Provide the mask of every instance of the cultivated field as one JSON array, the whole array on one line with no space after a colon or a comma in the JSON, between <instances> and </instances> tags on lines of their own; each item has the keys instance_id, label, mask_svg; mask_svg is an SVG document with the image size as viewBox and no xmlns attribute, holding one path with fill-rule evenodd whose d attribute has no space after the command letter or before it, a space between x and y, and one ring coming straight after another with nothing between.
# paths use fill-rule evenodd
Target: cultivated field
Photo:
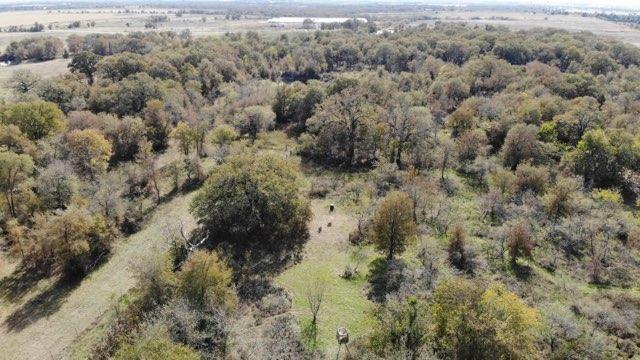
<instances>
[{"instance_id":1,"label":"cultivated field","mask_svg":"<svg viewBox=\"0 0 640 360\"><path fill-rule=\"evenodd\" d=\"M585 17L578 15L548 15L540 13L512 12L501 11L497 12L487 11L453 11L449 12L437 12L432 15L438 17L441 21L450 22L465 22L471 24L489 24L499 26L504 26L516 30L527 30L535 28L554 28L563 29L574 32L588 31L598 35L615 38L621 40L640 46L640 30L636 29L620 24L599 19L592 17ZM410 22L412 26L424 23L433 23L435 20L419 20Z\"/></svg>"}]
</instances>

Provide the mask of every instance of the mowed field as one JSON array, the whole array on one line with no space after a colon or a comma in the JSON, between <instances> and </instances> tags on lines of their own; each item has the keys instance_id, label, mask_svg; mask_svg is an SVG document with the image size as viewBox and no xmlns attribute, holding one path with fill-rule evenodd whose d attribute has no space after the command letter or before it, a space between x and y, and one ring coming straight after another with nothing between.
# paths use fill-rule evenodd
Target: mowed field
<instances>
[{"instance_id":1,"label":"mowed field","mask_svg":"<svg viewBox=\"0 0 640 360\"><path fill-rule=\"evenodd\" d=\"M11 42L22 38L34 36L57 36L64 40L71 34L106 33L124 33L136 31L154 31L144 27L152 15L165 15L169 18L168 22L158 23L156 31L172 31L179 32L188 28L196 36L215 34L223 34L227 32L250 31L282 31L282 29L273 28L267 23L267 19L253 16L244 17L239 20L226 20L223 14L216 15L190 14L186 13L179 17L175 15L176 9L130 8L126 11L122 8L108 8L96 10L44 10L0 12L0 27L5 28L12 25L28 27L36 22L46 25L45 31L38 33L18 33L0 32L0 48L3 48ZM75 21L81 21L81 27L69 29L68 25ZM90 21L96 22L94 26L87 26ZM47 28L50 24L52 29Z\"/></svg>"},{"instance_id":2,"label":"mowed field","mask_svg":"<svg viewBox=\"0 0 640 360\"><path fill-rule=\"evenodd\" d=\"M438 17L440 21L449 22L464 22L470 24L489 24L497 26L504 26L514 30L528 30L536 28L553 28L562 29L573 32L588 31L601 36L609 37L624 41L640 46L640 30L628 26L591 17L584 17L576 14L566 15L548 15L541 13L498 11L450 11L448 12L434 12L429 15ZM425 23L433 24L436 20L419 20L411 22L411 25L417 25Z\"/></svg>"},{"instance_id":3,"label":"mowed field","mask_svg":"<svg viewBox=\"0 0 640 360\"><path fill-rule=\"evenodd\" d=\"M11 91L8 87L8 82L15 71L20 70L28 70L40 75L42 78L46 78L64 74L69 71L67 66L71 59L61 59L63 58L44 62L23 63L11 66L0 66L0 99L11 97Z\"/></svg>"}]
</instances>

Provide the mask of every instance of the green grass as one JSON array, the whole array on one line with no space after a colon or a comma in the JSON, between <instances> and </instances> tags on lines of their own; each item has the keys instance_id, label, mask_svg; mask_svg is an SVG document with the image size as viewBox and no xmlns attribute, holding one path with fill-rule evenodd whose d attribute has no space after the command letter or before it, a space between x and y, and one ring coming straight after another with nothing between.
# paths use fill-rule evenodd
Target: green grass
<instances>
[{"instance_id":1,"label":"green grass","mask_svg":"<svg viewBox=\"0 0 640 360\"><path fill-rule=\"evenodd\" d=\"M327 208L329 201L313 201L312 206L314 217L311 224L312 236L306 247L304 259L298 264L290 268L276 278L275 282L293 294L293 313L297 316L302 328L310 322L310 313L305 296L309 286L319 280L326 283L326 293L318 317L317 347L331 355L337 350L335 332L338 327L347 327L352 339L363 336L371 330L374 324L373 313L373 303L367 300L365 290L366 282L365 273L369 262L375 257L369 250L367 260L360 265L360 275L350 280L345 280L339 276L346 266L350 263L350 248L347 244L348 233L354 229L357 223L354 217L340 212L329 214ZM324 228L319 235L316 229L320 226ZM330 228L326 227L328 221L333 222Z\"/></svg>"}]
</instances>

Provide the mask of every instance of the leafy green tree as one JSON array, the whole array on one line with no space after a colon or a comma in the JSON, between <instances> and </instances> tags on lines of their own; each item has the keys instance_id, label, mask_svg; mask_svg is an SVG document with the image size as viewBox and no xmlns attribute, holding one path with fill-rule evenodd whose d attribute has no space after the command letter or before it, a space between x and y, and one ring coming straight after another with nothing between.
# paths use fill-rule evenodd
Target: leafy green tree
<instances>
[{"instance_id":1,"label":"leafy green tree","mask_svg":"<svg viewBox=\"0 0 640 360\"><path fill-rule=\"evenodd\" d=\"M420 354L427 351L425 347L428 341L429 329L428 315L426 303L414 297L409 297L402 300L397 300L391 301L382 306L376 314L377 322L372 335L368 340L370 346L377 355L386 358L418 359Z\"/></svg>"},{"instance_id":2,"label":"leafy green tree","mask_svg":"<svg viewBox=\"0 0 640 360\"><path fill-rule=\"evenodd\" d=\"M597 100L591 97L580 97L572 100L566 113L554 117L556 135L558 140L569 145L575 146L586 131L599 127L602 123L602 115Z\"/></svg>"},{"instance_id":3,"label":"leafy green tree","mask_svg":"<svg viewBox=\"0 0 640 360\"><path fill-rule=\"evenodd\" d=\"M604 75L610 72L615 70L617 66L616 62L605 52L596 51L594 52L590 52L586 55L584 60L584 64L589 70L593 75Z\"/></svg>"},{"instance_id":4,"label":"leafy green tree","mask_svg":"<svg viewBox=\"0 0 640 360\"><path fill-rule=\"evenodd\" d=\"M17 206L15 199L19 184L28 178L32 173L34 169L34 165L33 161L29 155L23 154L19 155L10 151L0 152L0 189L4 194L9 213L14 217L17 216Z\"/></svg>"},{"instance_id":5,"label":"leafy green tree","mask_svg":"<svg viewBox=\"0 0 640 360\"><path fill-rule=\"evenodd\" d=\"M116 88L114 100L115 100L115 109L108 109L114 112L121 116L130 115L138 115L144 110L150 100L162 98L162 91L157 80L153 79L147 73L137 73L126 78L116 84Z\"/></svg>"},{"instance_id":6,"label":"leafy green tree","mask_svg":"<svg viewBox=\"0 0 640 360\"><path fill-rule=\"evenodd\" d=\"M35 101L31 102L24 102L0 106L0 123L7 125L16 125L30 140L38 140L58 130L62 127L64 121L62 112L55 104L43 101Z\"/></svg>"},{"instance_id":7,"label":"leafy green tree","mask_svg":"<svg viewBox=\"0 0 640 360\"><path fill-rule=\"evenodd\" d=\"M220 86L224 81L224 77L220 74L218 70L210 60L205 58L199 63L198 68L199 76L202 90L202 94L206 97L207 96L211 96L216 94Z\"/></svg>"},{"instance_id":8,"label":"leafy green tree","mask_svg":"<svg viewBox=\"0 0 640 360\"><path fill-rule=\"evenodd\" d=\"M214 170L192 202L191 210L201 226L201 230L206 239L206 245L210 248L220 247L231 256L230 263L233 268L238 269L244 268L251 273L259 271L276 271L290 261L298 256L309 235L307 224L310 218L309 203L299 195L296 184L297 172L293 166L285 161L273 156L264 155L252 156L242 155L230 158L227 162Z\"/></svg>"},{"instance_id":9,"label":"leafy green tree","mask_svg":"<svg viewBox=\"0 0 640 360\"><path fill-rule=\"evenodd\" d=\"M139 143L146 138L147 129L142 119L138 117L126 116L120 120L114 116L109 116L107 122L103 125L103 129L105 137L112 144L113 154L111 161L116 163L123 161L129 161L134 159L139 150Z\"/></svg>"},{"instance_id":10,"label":"leafy green tree","mask_svg":"<svg viewBox=\"0 0 640 360\"><path fill-rule=\"evenodd\" d=\"M255 140L258 134L268 130L273 127L274 123L275 115L271 109L265 106L249 106L242 111L235 119L234 124L241 134L247 134L251 140Z\"/></svg>"},{"instance_id":11,"label":"leafy green tree","mask_svg":"<svg viewBox=\"0 0 640 360\"><path fill-rule=\"evenodd\" d=\"M575 150L570 156L573 159L575 172L583 176L587 185L595 187L606 187L616 184L619 179L620 166L617 160L617 152L615 147L604 131L600 129L587 131L579 142Z\"/></svg>"},{"instance_id":12,"label":"leafy green tree","mask_svg":"<svg viewBox=\"0 0 640 360\"><path fill-rule=\"evenodd\" d=\"M90 85L93 84L94 79L94 75L98 68L98 63L101 57L89 51L82 51L73 55L72 59L68 66L71 72L78 72L84 74L87 78Z\"/></svg>"},{"instance_id":13,"label":"leafy green tree","mask_svg":"<svg viewBox=\"0 0 640 360\"><path fill-rule=\"evenodd\" d=\"M237 139L239 135L236 130L232 127L226 124L217 125L213 130L211 134L211 139L212 143L218 146L226 146L230 145L233 141Z\"/></svg>"},{"instance_id":14,"label":"leafy green tree","mask_svg":"<svg viewBox=\"0 0 640 360\"><path fill-rule=\"evenodd\" d=\"M147 104L144 110L144 121L147 128L147 136L153 145L153 149L156 151L161 151L167 148L169 137L171 130L171 122L162 102L158 100L150 100Z\"/></svg>"},{"instance_id":15,"label":"leafy green tree","mask_svg":"<svg viewBox=\"0 0 640 360\"><path fill-rule=\"evenodd\" d=\"M532 125L517 124L510 129L505 139L504 144L501 150L505 166L509 166L513 171L522 162L529 160L536 160L540 155L540 146L537 137L537 128Z\"/></svg>"},{"instance_id":16,"label":"leafy green tree","mask_svg":"<svg viewBox=\"0 0 640 360\"><path fill-rule=\"evenodd\" d=\"M498 57L503 59L514 65L523 65L527 63L533 59L532 52L528 44L523 41L519 39L509 39L509 40L497 42L493 49L493 53Z\"/></svg>"},{"instance_id":17,"label":"leafy green tree","mask_svg":"<svg viewBox=\"0 0 640 360\"><path fill-rule=\"evenodd\" d=\"M377 250L386 254L387 260L392 260L395 254L403 252L408 242L412 241L416 235L416 225L413 219L413 203L406 193L399 191L392 191L382 200L376 211L372 220L371 231L371 236Z\"/></svg>"},{"instance_id":18,"label":"leafy green tree","mask_svg":"<svg viewBox=\"0 0 640 360\"><path fill-rule=\"evenodd\" d=\"M432 341L435 353L445 358L462 359L484 359L494 357L508 359L523 359L541 356L535 346L537 330L541 327L540 314L534 309L529 307L514 294L508 291L500 284L492 284L485 288L476 281L454 278L441 283L435 290L430 307L433 324Z\"/></svg>"},{"instance_id":19,"label":"leafy green tree","mask_svg":"<svg viewBox=\"0 0 640 360\"><path fill-rule=\"evenodd\" d=\"M171 133L171 137L175 139L178 143L181 150L185 156L188 156L192 146L194 142L194 133L187 123L183 122L179 122L176 126Z\"/></svg>"},{"instance_id":20,"label":"leafy green tree","mask_svg":"<svg viewBox=\"0 0 640 360\"><path fill-rule=\"evenodd\" d=\"M102 77L107 78L115 82L122 80L130 75L146 71L147 65L144 59L141 55L128 52L123 52L110 56L104 57L95 65L98 73Z\"/></svg>"}]
</instances>

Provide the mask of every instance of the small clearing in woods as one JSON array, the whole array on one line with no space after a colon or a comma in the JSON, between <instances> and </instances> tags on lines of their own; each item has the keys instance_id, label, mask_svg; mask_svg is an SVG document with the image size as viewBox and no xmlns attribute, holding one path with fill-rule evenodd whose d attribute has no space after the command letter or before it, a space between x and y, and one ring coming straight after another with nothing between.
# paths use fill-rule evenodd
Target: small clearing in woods
<instances>
[{"instance_id":1,"label":"small clearing in woods","mask_svg":"<svg viewBox=\"0 0 640 360\"><path fill-rule=\"evenodd\" d=\"M311 237L306 246L303 260L277 277L276 283L292 293L293 297L293 312L300 321L301 328L310 321L310 313L305 295L309 285L320 279L326 282L327 286L325 297L318 314L318 347L333 356L337 350L335 334L338 327L347 327L352 339L359 337L370 331L375 322L372 317L373 303L367 300L365 292L366 281L365 277L367 265L373 258L370 251L367 258L360 266L360 275L348 281L339 276L348 264L352 264L350 257L351 251L347 235L357 227L357 218L343 211L338 207L333 213L329 213L330 200L313 200L312 204L313 218L309 225ZM318 232L318 227L322 227L322 232ZM327 227L328 222L332 223L331 227Z\"/></svg>"}]
</instances>

